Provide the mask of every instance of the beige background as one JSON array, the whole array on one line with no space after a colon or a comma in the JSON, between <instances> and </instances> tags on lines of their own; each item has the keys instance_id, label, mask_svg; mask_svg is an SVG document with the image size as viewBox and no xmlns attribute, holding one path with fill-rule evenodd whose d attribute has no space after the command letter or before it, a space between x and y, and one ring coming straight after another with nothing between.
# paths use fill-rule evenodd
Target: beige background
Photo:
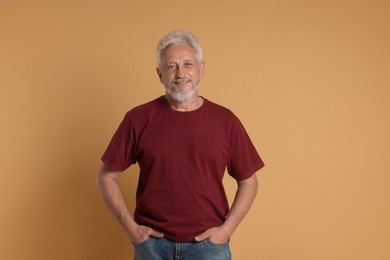
<instances>
[{"instance_id":1,"label":"beige background","mask_svg":"<svg viewBox=\"0 0 390 260\"><path fill-rule=\"evenodd\" d=\"M95 175L103 152L125 112L134 106L164 94L155 72L154 49L159 38L171 29L182 28L195 32L203 46L206 64L206 74L201 86L200 94L231 109L241 118L267 165L259 174L260 190L252 210L231 239L234 259L303 260L390 259L390 168L389 164L390 102L390 2L386 0L346 1L283 0L279 1L145 1L117 0L0 1L0 154L1 170L0 193L0 258L16 260L73 259L88 260L111 259L132 259L132 248L129 241L104 206L95 187ZM121 183L130 208L134 207L134 191L138 167L132 167ZM230 199L236 186L231 179L225 179Z\"/></svg>"}]
</instances>

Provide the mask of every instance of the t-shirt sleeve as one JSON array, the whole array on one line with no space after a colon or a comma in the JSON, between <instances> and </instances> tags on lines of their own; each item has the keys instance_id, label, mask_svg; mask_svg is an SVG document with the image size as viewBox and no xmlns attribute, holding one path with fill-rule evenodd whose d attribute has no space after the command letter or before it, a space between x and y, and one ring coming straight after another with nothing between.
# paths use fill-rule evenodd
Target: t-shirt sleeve
<instances>
[{"instance_id":1,"label":"t-shirt sleeve","mask_svg":"<svg viewBox=\"0 0 390 260\"><path fill-rule=\"evenodd\" d=\"M135 142L135 136L131 121L128 115L126 115L120 124L101 159L101 160L113 170L118 171L123 171L127 169L130 165L136 163L135 154L135 148L134 150Z\"/></svg>"},{"instance_id":2,"label":"t-shirt sleeve","mask_svg":"<svg viewBox=\"0 0 390 260\"><path fill-rule=\"evenodd\" d=\"M244 180L252 176L253 174L264 166L264 163L260 157L248 135L241 122L237 119L233 127L230 149L229 159L227 167L227 170L230 175L238 181Z\"/></svg>"}]
</instances>

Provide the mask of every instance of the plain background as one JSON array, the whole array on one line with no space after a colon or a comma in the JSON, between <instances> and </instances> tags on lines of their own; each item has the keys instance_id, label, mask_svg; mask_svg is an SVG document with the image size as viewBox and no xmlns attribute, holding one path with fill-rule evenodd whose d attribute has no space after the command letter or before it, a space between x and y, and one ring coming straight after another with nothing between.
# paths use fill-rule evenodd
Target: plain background
<instances>
[{"instance_id":1,"label":"plain background","mask_svg":"<svg viewBox=\"0 0 390 260\"><path fill-rule=\"evenodd\" d=\"M260 190L252 209L230 241L234 259L295 260L385 260L390 259L390 168L389 164L390 130L390 2L386 0L340 0L336 1L284 0L197 1L65 0L56 1L40 0L35 1L1 0L0 5L0 156L1 170L0 193L0 258L13 260L78 259L82 260L133 259L131 244L104 205L95 187L95 178L102 154L124 114L134 106L149 101L164 93L155 71L154 51L157 42L165 33L174 29L191 30L203 45L206 68L200 94L213 101L230 108L242 121L267 165L259 172ZM126 172L121 182L130 210L134 209L134 193L138 172L137 165ZM235 183L226 177L227 192L231 201L235 190Z\"/></svg>"}]
</instances>

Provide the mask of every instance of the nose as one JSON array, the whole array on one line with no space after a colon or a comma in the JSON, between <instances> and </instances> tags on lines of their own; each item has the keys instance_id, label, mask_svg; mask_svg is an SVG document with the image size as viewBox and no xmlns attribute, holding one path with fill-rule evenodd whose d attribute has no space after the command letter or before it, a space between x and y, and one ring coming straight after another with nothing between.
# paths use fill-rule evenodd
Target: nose
<instances>
[{"instance_id":1,"label":"nose","mask_svg":"<svg viewBox=\"0 0 390 260\"><path fill-rule=\"evenodd\" d=\"M185 73L184 72L184 68L182 66L178 66L176 70L175 76L176 78L180 78L184 77Z\"/></svg>"}]
</instances>

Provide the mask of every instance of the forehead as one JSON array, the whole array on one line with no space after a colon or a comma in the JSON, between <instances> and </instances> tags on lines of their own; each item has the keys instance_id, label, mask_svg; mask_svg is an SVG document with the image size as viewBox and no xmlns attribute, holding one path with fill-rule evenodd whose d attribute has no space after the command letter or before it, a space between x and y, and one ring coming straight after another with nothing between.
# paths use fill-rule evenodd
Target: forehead
<instances>
[{"instance_id":1,"label":"forehead","mask_svg":"<svg viewBox=\"0 0 390 260\"><path fill-rule=\"evenodd\" d=\"M196 60L197 58L195 49L189 45L185 44L182 44L178 45L169 45L161 54L161 58L162 62L168 62L180 60L184 59L189 60Z\"/></svg>"}]
</instances>

